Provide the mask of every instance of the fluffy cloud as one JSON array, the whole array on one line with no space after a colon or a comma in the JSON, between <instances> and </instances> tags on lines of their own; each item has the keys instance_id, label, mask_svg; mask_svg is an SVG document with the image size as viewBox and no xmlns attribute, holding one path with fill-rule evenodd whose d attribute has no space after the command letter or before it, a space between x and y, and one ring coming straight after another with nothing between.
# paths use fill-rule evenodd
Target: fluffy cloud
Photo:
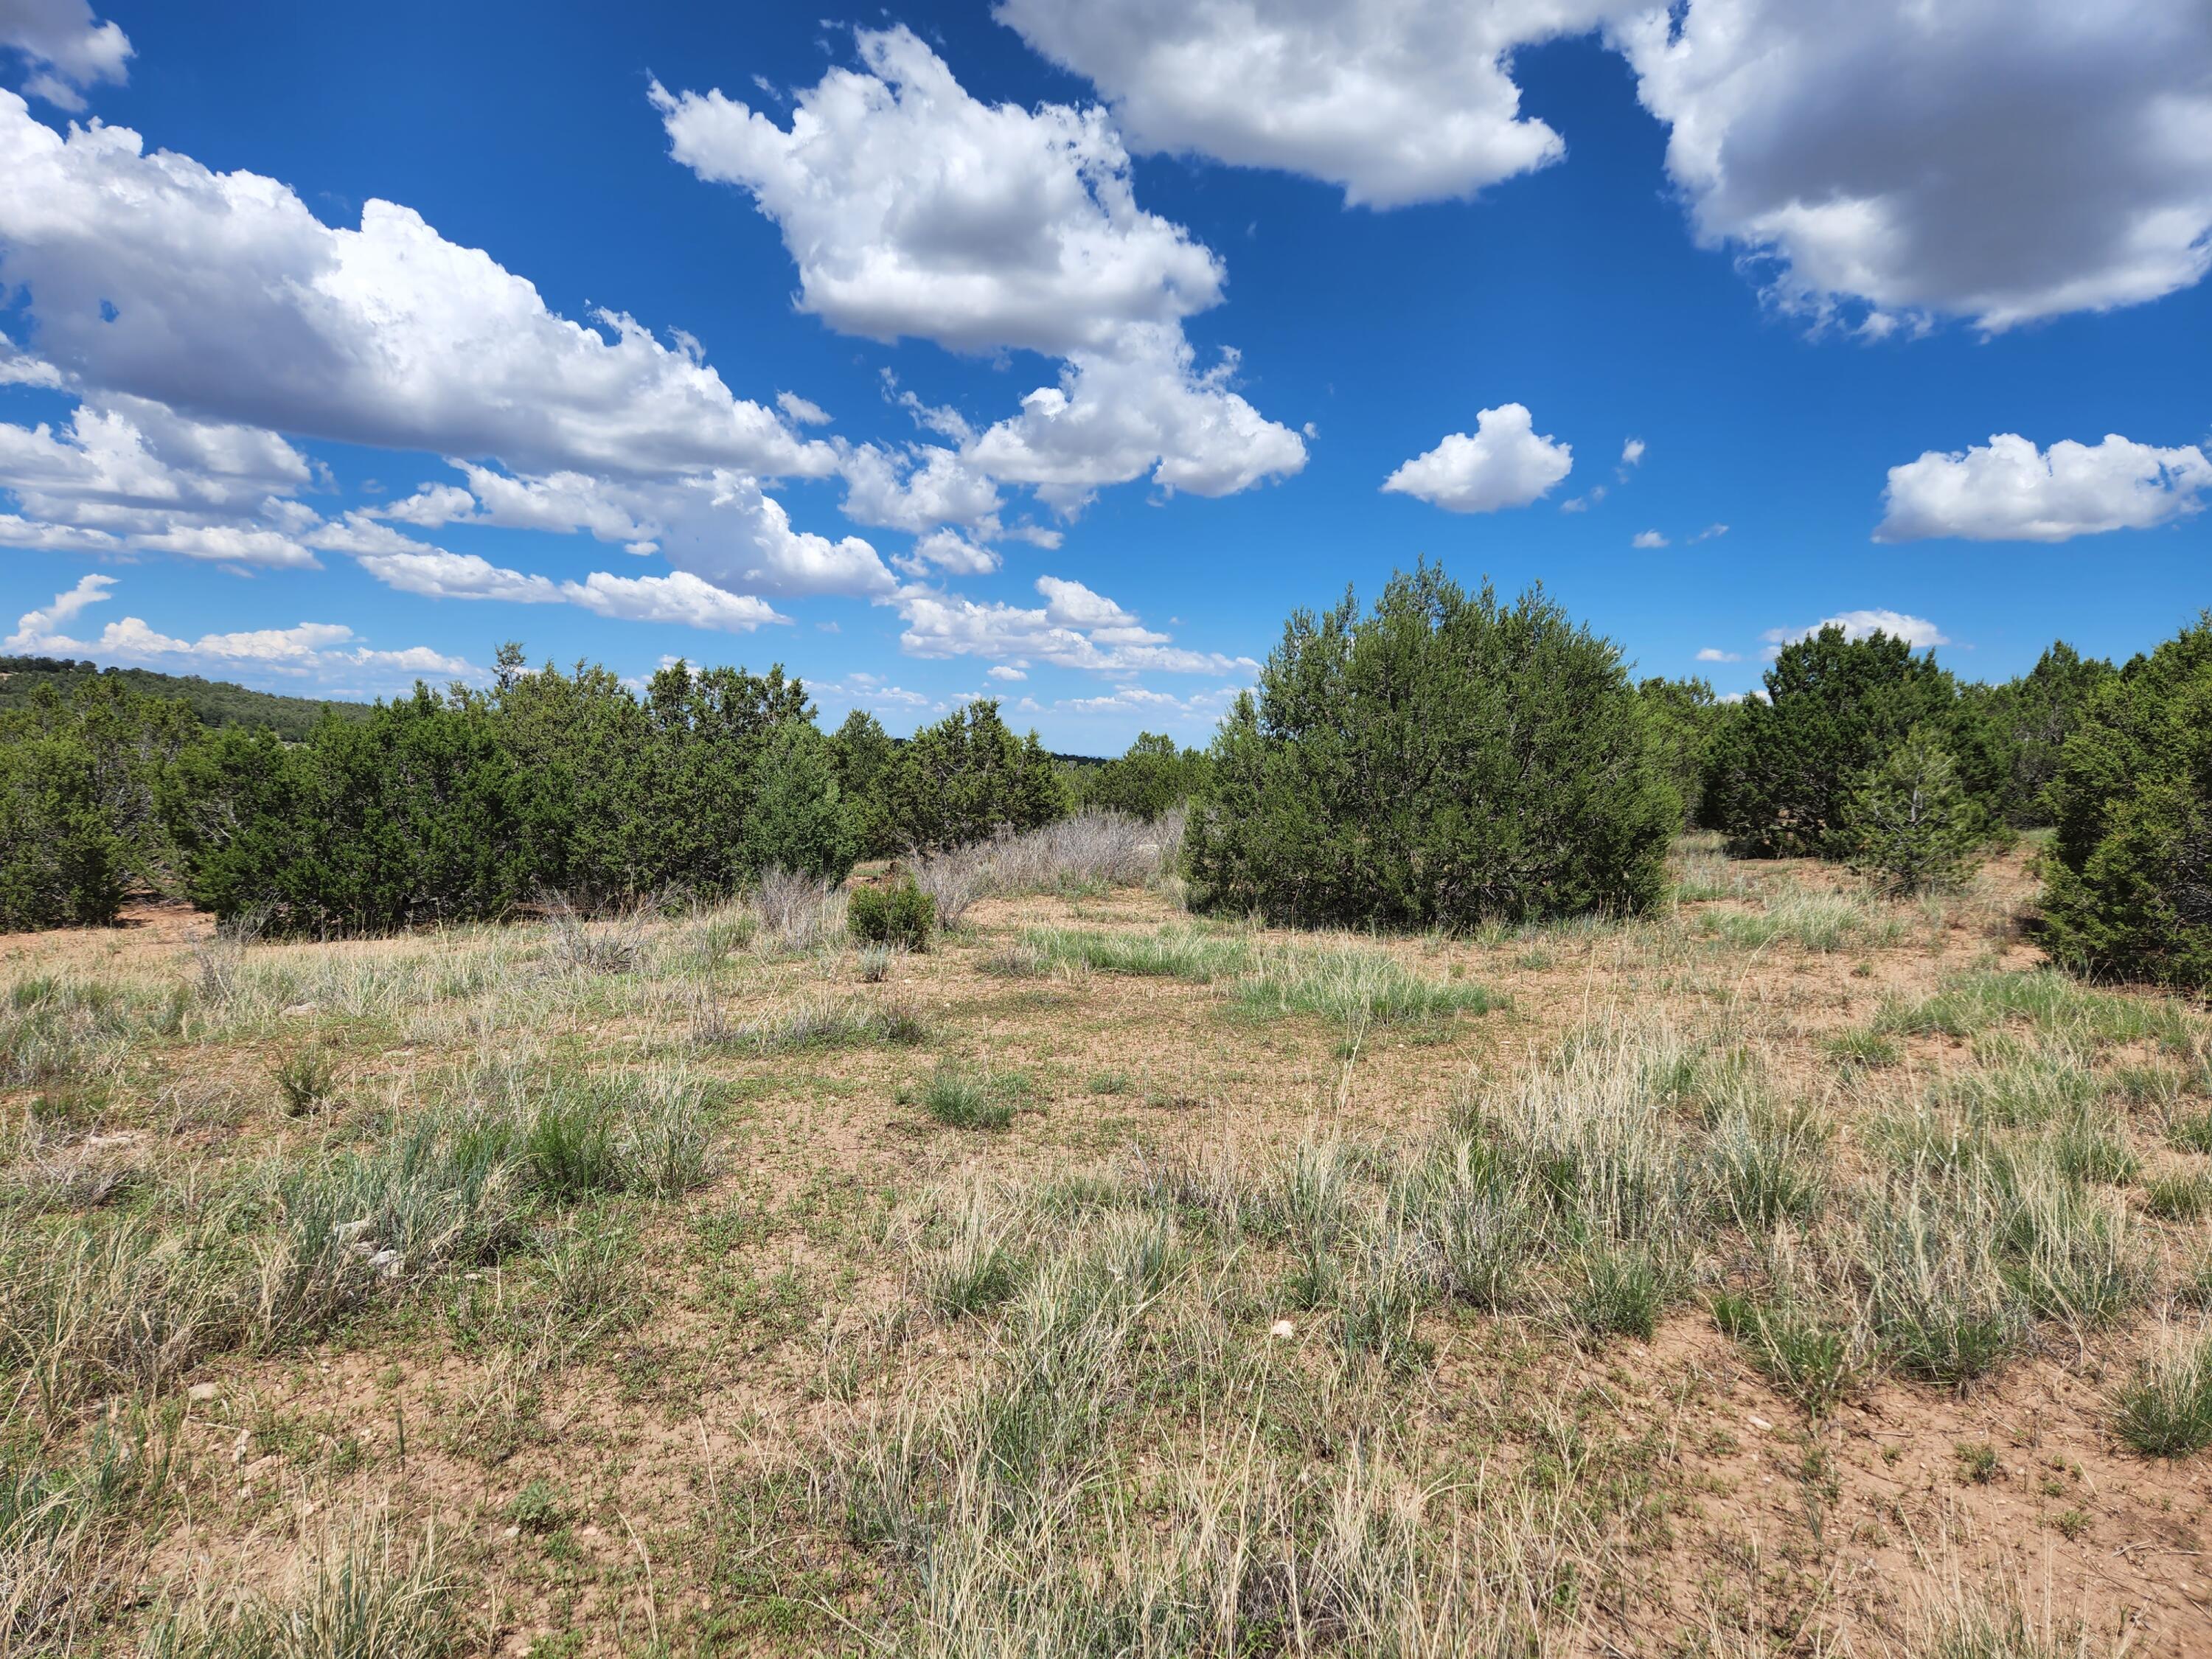
<instances>
[{"instance_id":1,"label":"fluffy cloud","mask_svg":"<svg viewBox=\"0 0 2212 1659\"><path fill-rule=\"evenodd\" d=\"M392 519L427 528L435 528L473 514L477 502L468 490L449 483L426 483L412 495L373 511L372 516Z\"/></svg>"},{"instance_id":2,"label":"fluffy cloud","mask_svg":"<svg viewBox=\"0 0 2212 1659\"><path fill-rule=\"evenodd\" d=\"M93 573L47 605L23 614L14 634L0 644L8 650L125 662L159 662L165 666L234 673L243 668L353 685L390 687L421 675L476 678L479 672L465 661L422 647L391 650L369 647L343 624L303 623L292 628L206 634L191 641L160 634L137 617L108 623L97 638L87 641L61 632L90 605L107 600L115 579Z\"/></svg>"},{"instance_id":3,"label":"fluffy cloud","mask_svg":"<svg viewBox=\"0 0 2212 1659\"><path fill-rule=\"evenodd\" d=\"M1876 541L1896 543L1935 537L2058 543L2078 536L2126 528L2148 528L2201 510L2201 495L2212 487L2212 458L2198 447L2158 448L2110 434L2094 447L2063 440L2040 452L2025 436L1994 434L1987 445L1950 453L1931 452L1888 471L1884 517L1875 533Z\"/></svg>"},{"instance_id":4,"label":"fluffy cloud","mask_svg":"<svg viewBox=\"0 0 2212 1659\"><path fill-rule=\"evenodd\" d=\"M991 549L981 547L953 531L941 528L919 539L909 554L892 561L910 575L923 576L933 569L957 574L976 575L991 574L1000 567L1000 556Z\"/></svg>"},{"instance_id":5,"label":"fluffy cloud","mask_svg":"<svg viewBox=\"0 0 2212 1659\"><path fill-rule=\"evenodd\" d=\"M99 125L60 135L30 118L21 99L0 92L0 283L18 289L40 355L8 350L5 380L75 391L83 401L62 430L0 425L0 483L21 511L0 514L0 543L96 552L155 552L240 564L313 566L313 548L346 552L389 586L428 595L538 602L567 597L545 580L409 539L359 514L329 523L295 496L315 481L313 468L279 431L458 457L472 485L429 484L374 516L424 528L459 521L588 532L642 553L662 548L704 588L745 583L775 592L888 592L895 581L866 542L798 532L761 477L833 474L846 447L800 436L773 410L734 398L687 336L665 345L629 318L601 312L589 327L551 313L532 286L482 253L447 241L408 208L372 200L356 229L326 228L283 185L247 173L216 173L173 153L147 155L136 132ZM583 588L600 602L725 627L774 616L763 600L720 604L681 584L653 593ZM805 399L785 398L793 422L822 416Z\"/></svg>"},{"instance_id":6,"label":"fluffy cloud","mask_svg":"<svg viewBox=\"0 0 2212 1659\"><path fill-rule=\"evenodd\" d=\"M495 565L478 556L456 553L403 535L386 525L357 512L310 530L303 538L314 548L348 554L377 580L397 590L437 599L496 599L520 603L556 602L564 596L549 579Z\"/></svg>"},{"instance_id":7,"label":"fluffy cloud","mask_svg":"<svg viewBox=\"0 0 2212 1659\"><path fill-rule=\"evenodd\" d=\"M830 538L793 529L787 511L747 474L726 471L664 481L627 483L574 472L519 477L472 464L463 468L477 507L471 522L566 533L580 531L639 554L659 551L680 568L719 585L732 584L779 594L836 593L872 596L890 592L896 582L871 545L859 538Z\"/></svg>"},{"instance_id":8,"label":"fluffy cloud","mask_svg":"<svg viewBox=\"0 0 2212 1659\"><path fill-rule=\"evenodd\" d=\"M1682 14L1656 7L1616 27L1647 107L1671 127L1667 162L1704 243L1733 245L1774 260L1778 296L1818 312L1845 299L1875 307L1877 317L1939 313L1971 316L1990 331L2051 314L2138 303L2196 283L2212 260L2212 10L2191 0L1862 0L1851 5L1806 5L1790 0L1692 0Z\"/></svg>"},{"instance_id":9,"label":"fluffy cloud","mask_svg":"<svg viewBox=\"0 0 2212 1659\"><path fill-rule=\"evenodd\" d=\"M61 429L0 423L0 489L14 493L23 512L0 520L0 539L20 545L76 545L82 551L149 550L246 564L313 567L316 560L291 532L315 517L285 498L313 479L307 459L275 434L235 424L193 421L145 399L114 396L80 404Z\"/></svg>"},{"instance_id":10,"label":"fluffy cloud","mask_svg":"<svg viewBox=\"0 0 2212 1659\"><path fill-rule=\"evenodd\" d=\"M104 82L122 83L127 77L127 64L134 51L123 30L115 22L97 22L88 0L0 0L0 46L20 52L33 70L26 88L31 94L72 112L84 108L83 89Z\"/></svg>"},{"instance_id":11,"label":"fluffy cloud","mask_svg":"<svg viewBox=\"0 0 2212 1659\"><path fill-rule=\"evenodd\" d=\"M1197 692L1188 697L1179 697L1138 685L1123 685L1105 695L1057 701L1055 708L1079 714L1137 714L1147 717L1206 721L1217 720L1238 694L1239 688L1223 688Z\"/></svg>"},{"instance_id":12,"label":"fluffy cloud","mask_svg":"<svg viewBox=\"0 0 2212 1659\"><path fill-rule=\"evenodd\" d=\"M1299 470L1306 456L1300 434L1263 416L1231 386L1235 356L1201 369L1182 331L1182 320L1221 299L1222 264L1180 227L1136 206L1127 154L1103 110L985 104L967 94L942 60L908 29L859 33L860 70L834 70L798 96L789 126L723 94L653 92L677 158L707 179L743 186L779 228L800 273L799 306L840 331L878 338L922 337L961 352L1027 349L1064 360L1059 383L1030 392L1018 414L978 433L959 415L901 399L955 448L848 454L848 510L862 521L913 530L957 523L984 534L996 503L990 480L1034 487L1050 505L1072 512L1103 487L1146 476L1165 489L1219 495Z\"/></svg>"},{"instance_id":13,"label":"fluffy cloud","mask_svg":"<svg viewBox=\"0 0 2212 1659\"><path fill-rule=\"evenodd\" d=\"M1802 628L1768 629L1763 636L1768 644L1763 655L1771 659L1778 655L1782 647L1798 640L1808 638L1830 626L1840 627L1849 640L1864 639L1877 631L1904 641L1917 649L1951 643L1934 622L1884 608L1843 611Z\"/></svg>"},{"instance_id":14,"label":"fluffy cloud","mask_svg":"<svg viewBox=\"0 0 2212 1659\"><path fill-rule=\"evenodd\" d=\"M1195 373L1193 351L1178 330L1132 331L1120 356L1077 355L1055 386L1035 390L1024 399L1021 412L982 433L969 451L977 463L997 478L1035 487L1041 499L1061 511L1073 511L1102 487L1132 481L1149 472L1157 485L1206 496L1223 496L1301 470L1307 456L1300 434L1267 418L1228 385L1237 362L1232 354L1210 372Z\"/></svg>"},{"instance_id":15,"label":"fluffy cloud","mask_svg":"<svg viewBox=\"0 0 2212 1659\"><path fill-rule=\"evenodd\" d=\"M1384 491L1407 494L1455 513L1486 512L1528 505L1544 495L1567 476L1571 465L1571 447L1534 434L1531 413L1523 404L1514 403L1479 411L1475 434L1449 434L1435 448L1400 465L1381 486Z\"/></svg>"},{"instance_id":16,"label":"fluffy cloud","mask_svg":"<svg viewBox=\"0 0 2212 1659\"><path fill-rule=\"evenodd\" d=\"M1234 164L1291 170L1340 185L1350 203L1382 207L1470 195L1486 185L1558 160L1565 151L1561 137L1541 121L1522 116L1507 61L1515 47L1585 28L1622 5L1598 0L1347 0L1267 5L1254 0L1000 0L994 13L1041 52L1095 82L1108 97L1133 143L1147 150L1202 153Z\"/></svg>"},{"instance_id":17,"label":"fluffy cloud","mask_svg":"<svg viewBox=\"0 0 2212 1659\"><path fill-rule=\"evenodd\" d=\"M732 467L763 475L829 473L836 461L830 445L798 439L769 410L734 398L714 371L621 315L602 312L592 329L551 313L532 285L480 252L447 242L410 208L372 199L357 229L328 228L283 185L248 173L217 173L173 152L145 155L137 132L100 125L61 135L31 118L21 99L0 91L0 279L24 289L40 356L89 387L132 394L210 419L375 446L500 459L526 470L683 471Z\"/></svg>"},{"instance_id":18,"label":"fluffy cloud","mask_svg":"<svg viewBox=\"0 0 2212 1659\"><path fill-rule=\"evenodd\" d=\"M1217 302L1224 276L1217 258L1179 227L1136 207L1122 145L1103 110L987 105L969 96L943 61L907 28L858 33L863 72L835 69L799 98L791 129L719 93L673 94L653 86L675 157L708 179L744 186L781 228L800 271L799 306L842 331L884 340L911 335L968 351L1022 346L1052 356L1106 347L1127 324L1173 322Z\"/></svg>"},{"instance_id":19,"label":"fluffy cloud","mask_svg":"<svg viewBox=\"0 0 2212 1659\"><path fill-rule=\"evenodd\" d=\"M1777 298L1820 316L1848 301L1878 333L1911 315L1961 314L1996 330L2033 318L2141 302L2195 283L2212 262L2212 11L2193 0L1872 0L1829 6L1790 0L998 0L997 14L1043 53L1097 83L1139 148L1201 153L1235 164L1285 168L1342 185L1349 200L1380 206L1460 195L1559 158L1562 137L1521 112L1510 63L1515 47L1598 27L1632 65L1644 105L1669 128L1668 165L1700 240L1768 261Z\"/></svg>"},{"instance_id":20,"label":"fluffy cloud","mask_svg":"<svg viewBox=\"0 0 2212 1659\"><path fill-rule=\"evenodd\" d=\"M1735 663L1742 660L1741 653L1729 652L1715 647L1709 647L1700 648L1695 654L1695 660L1703 663L1720 664Z\"/></svg>"},{"instance_id":21,"label":"fluffy cloud","mask_svg":"<svg viewBox=\"0 0 2212 1659\"><path fill-rule=\"evenodd\" d=\"M957 525L991 537L1000 533L1000 494L990 477L958 452L932 444L896 448L870 443L846 448L840 466L848 488L842 511L855 522L920 534L939 526Z\"/></svg>"},{"instance_id":22,"label":"fluffy cloud","mask_svg":"<svg viewBox=\"0 0 2212 1659\"><path fill-rule=\"evenodd\" d=\"M1631 437L1625 441L1620 457L1620 465L1624 467L1632 467L1640 464L1647 450L1647 444L1641 438Z\"/></svg>"},{"instance_id":23,"label":"fluffy cloud","mask_svg":"<svg viewBox=\"0 0 2212 1659\"><path fill-rule=\"evenodd\" d=\"M901 642L909 653L927 658L974 657L1010 660L1022 668L1032 660L1103 673L1132 674L1150 671L1222 675L1255 671L1252 659L1175 647L1166 635L1144 628L1138 616L1079 582L1046 576L1036 584L1046 604L1038 608L985 603L915 586L900 590L892 601L907 623Z\"/></svg>"},{"instance_id":24,"label":"fluffy cloud","mask_svg":"<svg viewBox=\"0 0 2212 1659\"><path fill-rule=\"evenodd\" d=\"M1668 538L1656 529L1647 529L1635 534L1632 539L1632 547L1640 550L1655 550L1666 548L1670 544Z\"/></svg>"},{"instance_id":25,"label":"fluffy cloud","mask_svg":"<svg viewBox=\"0 0 2212 1659\"><path fill-rule=\"evenodd\" d=\"M664 576L621 578L605 573L593 573L582 583L564 583L562 592L572 601L602 616L621 619L679 623L695 628L746 633L767 623L788 622L757 597L731 594L683 570Z\"/></svg>"}]
</instances>

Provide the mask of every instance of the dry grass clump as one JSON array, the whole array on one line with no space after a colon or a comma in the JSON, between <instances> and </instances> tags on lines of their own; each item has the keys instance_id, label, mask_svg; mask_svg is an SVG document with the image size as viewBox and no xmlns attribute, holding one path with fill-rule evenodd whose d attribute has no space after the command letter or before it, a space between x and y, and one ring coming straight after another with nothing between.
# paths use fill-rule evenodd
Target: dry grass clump
<instances>
[{"instance_id":1,"label":"dry grass clump","mask_svg":"<svg viewBox=\"0 0 2212 1659\"><path fill-rule=\"evenodd\" d=\"M1089 809L1033 831L1001 834L994 839L915 859L911 868L917 885L934 901L939 925L948 929L958 928L972 904L984 896L1046 892L1064 893L1097 892L1113 885L1146 885L1176 867L1182 839L1183 815L1179 809L1152 823L1111 811Z\"/></svg>"},{"instance_id":2,"label":"dry grass clump","mask_svg":"<svg viewBox=\"0 0 2212 1659\"><path fill-rule=\"evenodd\" d=\"M763 872L750 899L763 933L776 948L791 952L805 952L843 935L846 896L826 882L774 866Z\"/></svg>"},{"instance_id":3,"label":"dry grass clump","mask_svg":"<svg viewBox=\"0 0 2212 1659\"><path fill-rule=\"evenodd\" d=\"M930 1031L925 1018L908 1001L895 994L861 998L841 998L827 991L813 994L784 1012L732 1024L721 1018L719 1004L706 1011L694 1027L695 1040L706 1046L726 1046L757 1054L783 1053L877 1045L913 1046L927 1040Z\"/></svg>"},{"instance_id":4,"label":"dry grass clump","mask_svg":"<svg viewBox=\"0 0 2212 1659\"><path fill-rule=\"evenodd\" d=\"M274 1595L240 1591L222 1594L204 1584L157 1616L141 1645L141 1659L439 1659L462 1648L463 1633L453 1583L436 1568L434 1534L426 1532L419 1546L403 1546L386 1516L374 1510L356 1516L349 1526L331 1533L303 1554L289 1588Z\"/></svg>"}]
</instances>

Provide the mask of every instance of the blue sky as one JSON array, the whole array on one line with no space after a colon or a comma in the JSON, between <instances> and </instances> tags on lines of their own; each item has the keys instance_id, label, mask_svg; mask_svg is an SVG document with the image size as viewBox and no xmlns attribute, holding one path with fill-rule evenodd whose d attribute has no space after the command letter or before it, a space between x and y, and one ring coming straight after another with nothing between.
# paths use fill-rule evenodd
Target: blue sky
<instances>
[{"instance_id":1,"label":"blue sky","mask_svg":"<svg viewBox=\"0 0 2212 1659\"><path fill-rule=\"evenodd\" d=\"M1112 751L1147 726L1200 742L1294 608L1363 594L1423 554L1511 592L1536 580L1648 672L1744 690L1776 642L1826 618L1903 629L1970 677L2020 672L2054 636L2121 658L2170 633L2209 599L2206 369L2212 334L2212 21L2194 0L1865 5L1822 17L1777 0L1692 0L1669 15L1616 0L1031 0L885 8L391 4L358 8L0 0L0 622L21 615L9 646L360 696L481 672L501 640L641 676L665 659L787 665L836 717L858 703L898 732L983 693L1064 750Z\"/></svg>"}]
</instances>

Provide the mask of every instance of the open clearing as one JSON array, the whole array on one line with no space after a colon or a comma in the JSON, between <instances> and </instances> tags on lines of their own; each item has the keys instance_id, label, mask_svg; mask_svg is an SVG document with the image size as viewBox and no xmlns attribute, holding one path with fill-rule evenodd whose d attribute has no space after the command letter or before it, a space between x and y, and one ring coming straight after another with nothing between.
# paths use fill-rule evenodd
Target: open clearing
<instances>
[{"instance_id":1,"label":"open clearing","mask_svg":"<svg viewBox=\"0 0 2212 1659\"><path fill-rule=\"evenodd\" d=\"M6 941L2 1281L9 1545L0 1567L0 1648L197 1652L340 1595L384 1620L384 1652L1460 1653L2201 1653L2212 1649L2205 1456L2145 1455L2118 1428L2143 1364L2163 1356L2188 1418L2187 1345L2199 1340L2212 1187L2211 1022L2185 1003L2047 975L2016 921L2034 890L2019 857L1993 864L1965 896L1893 905L1814 864L1740 864L1685 842L1674 905L1642 920L1389 940L1193 922L1158 886L985 898L926 955L857 952L830 915L772 935L738 908L649 921L514 924L354 944L238 945L183 910Z\"/></svg>"}]
</instances>

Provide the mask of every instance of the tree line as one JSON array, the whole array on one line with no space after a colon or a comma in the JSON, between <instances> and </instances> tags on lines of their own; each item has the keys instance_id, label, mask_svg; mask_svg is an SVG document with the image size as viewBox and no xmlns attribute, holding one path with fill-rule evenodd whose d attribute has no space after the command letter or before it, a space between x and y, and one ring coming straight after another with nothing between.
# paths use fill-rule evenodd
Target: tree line
<instances>
[{"instance_id":1,"label":"tree line","mask_svg":"<svg viewBox=\"0 0 2212 1659\"><path fill-rule=\"evenodd\" d=\"M1665 849L1686 826L1718 831L1738 856L1845 860L1896 892L1957 882L1984 851L2025 830L2047 831L2040 926L2053 956L2081 969L2204 989L2212 971L2212 614L2122 667L2054 645L2028 673L1998 685L1966 683L1902 639L1827 628L1779 648L1757 696L1727 702L1703 680L1633 679L1619 651L1535 589L1510 604L1426 565L1394 577L1373 605L1301 612L1203 751L1148 733L1108 763L1071 769L980 700L899 741L864 710L826 732L800 680L673 664L636 690L600 666L527 668L519 647L502 647L490 685L416 690L361 714L327 712L295 743L266 730L208 726L185 704L98 674L0 713L0 928L110 921L132 891L164 894L283 932L333 935L501 916L551 892L587 907L744 892L772 866L836 883L861 859L911 855L1042 825L1084 806L1153 817L1188 805L1183 872L1194 908L1303 924L1438 927L1649 908L1666 892Z\"/></svg>"}]
</instances>

